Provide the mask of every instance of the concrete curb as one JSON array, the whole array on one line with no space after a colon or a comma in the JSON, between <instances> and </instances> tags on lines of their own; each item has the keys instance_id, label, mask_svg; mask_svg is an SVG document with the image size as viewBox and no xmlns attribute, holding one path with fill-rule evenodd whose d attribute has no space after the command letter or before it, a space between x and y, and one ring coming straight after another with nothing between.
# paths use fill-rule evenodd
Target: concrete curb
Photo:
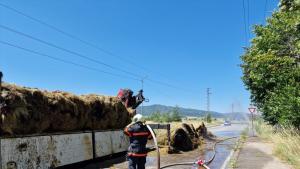
<instances>
[{"instance_id":1,"label":"concrete curb","mask_svg":"<svg viewBox=\"0 0 300 169\"><path fill-rule=\"evenodd\" d=\"M241 148L239 148L235 149L234 147L233 151L232 149L229 155L224 162L220 169L233 169L236 167L233 167L229 166L229 164L231 160L235 160L235 162L238 158L240 152L243 145L246 141L246 140L241 143L240 143L242 140L242 136L241 136L236 143L235 146L239 146L237 145L241 144Z\"/></svg>"}]
</instances>

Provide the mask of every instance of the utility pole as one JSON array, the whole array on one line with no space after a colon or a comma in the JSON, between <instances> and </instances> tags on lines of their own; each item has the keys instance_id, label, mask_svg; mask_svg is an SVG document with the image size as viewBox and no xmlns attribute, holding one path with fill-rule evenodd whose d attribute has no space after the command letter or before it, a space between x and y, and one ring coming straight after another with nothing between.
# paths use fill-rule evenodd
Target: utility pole
<instances>
[{"instance_id":1,"label":"utility pole","mask_svg":"<svg viewBox=\"0 0 300 169\"><path fill-rule=\"evenodd\" d=\"M234 103L232 103L231 107L232 105L231 109L232 107L232 115L230 121L234 120L233 119L234 113Z\"/></svg>"},{"instance_id":2,"label":"utility pole","mask_svg":"<svg viewBox=\"0 0 300 169\"><path fill-rule=\"evenodd\" d=\"M207 89L206 93L207 97L207 108L206 121L208 121L208 119L207 118L210 113L210 95L212 94L210 90L212 89L208 88Z\"/></svg>"},{"instance_id":3,"label":"utility pole","mask_svg":"<svg viewBox=\"0 0 300 169\"><path fill-rule=\"evenodd\" d=\"M1 95L2 87L2 82L3 74L0 70L0 93Z\"/></svg>"},{"instance_id":4,"label":"utility pole","mask_svg":"<svg viewBox=\"0 0 300 169\"><path fill-rule=\"evenodd\" d=\"M141 80L141 85L143 92L144 90L144 80L149 76L144 76ZM141 114L143 114L143 112L144 102L142 102L141 110Z\"/></svg>"}]
</instances>

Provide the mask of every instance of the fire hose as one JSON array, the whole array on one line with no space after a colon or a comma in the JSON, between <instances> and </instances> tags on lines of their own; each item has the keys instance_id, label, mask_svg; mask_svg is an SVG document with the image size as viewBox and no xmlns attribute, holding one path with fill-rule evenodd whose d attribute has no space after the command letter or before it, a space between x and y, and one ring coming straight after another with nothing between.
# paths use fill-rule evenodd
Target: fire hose
<instances>
[{"instance_id":1,"label":"fire hose","mask_svg":"<svg viewBox=\"0 0 300 169\"><path fill-rule=\"evenodd\" d=\"M150 126L148 125L146 125L152 136L155 146L155 148L157 152L157 169L160 169L160 154L158 145L156 137L154 132Z\"/></svg>"},{"instance_id":2,"label":"fire hose","mask_svg":"<svg viewBox=\"0 0 300 169\"><path fill-rule=\"evenodd\" d=\"M214 159L216 155L216 148L217 144L218 144L227 140L236 138L238 137L231 137L216 141L213 146L213 153L214 153L211 158L207 161L202 160L198 160L195 162L189 162L177 163L173 163L166 165L162 167L160 167L160 155L159 148L157 142L157 140L154 133L152 129L149 125L146 125L152 136L154 141L155 146L157 153L157 169L161 169L168 168L173 166L184 165L195 165L195 164L199 166L199 167L201 166L207 169L211 169L208 166Z\"/></svg>"},{"instance_id":3,"label":"fire hose","mask_svg":"<svg viewBox=\"0 0 300 169\"><path fill-rule=\"evenodd\" d=\"M229 137L231 138L227 138L220 140L216 141L213 146L213 153L214 153L211 158L207 161L201 160L202 159L195 161L197 162L190 162L178 163L174 163L166 165L160 168L160 169L167 168L172 167L170 166L185 165L193 165L195 164L199 166L199 167L201 166L207 169L211 169L208 166L214 159L216 155L216 148L217 144L218 144L227 140L236 138L238 137Z\"/></svg>"},{"instance_id":4,"label":"fire hose","mask_svg":"<svg viewBox=\"0 0 300 169\"><path fill-rule=\"evenodd\" d=\"M214 153L211 158L207 161L201 160L202 159L195 161L197 162L190 162L178 163L174 163L166 165L160 168L160 169L167 168L172 167L170 166L185 165L193 165L195 164L199 166L199 167L201 166L207 169L211 169L208 166L214 159L216 155L216 148L217 144L218 144L227 140L236 138L238 137L228 137L230 138L226 138L221 140L216 141L213 146L213 153Z\"/></svg>"}]
</instances>

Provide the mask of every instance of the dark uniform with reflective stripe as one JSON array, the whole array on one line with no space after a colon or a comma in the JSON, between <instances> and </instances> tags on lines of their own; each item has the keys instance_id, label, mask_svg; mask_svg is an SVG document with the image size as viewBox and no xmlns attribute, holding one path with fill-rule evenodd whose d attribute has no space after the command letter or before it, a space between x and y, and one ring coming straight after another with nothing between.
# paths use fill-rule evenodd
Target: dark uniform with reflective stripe
<instances>
[{"instance_id":1,"label":"dark uniform with reflective stripe","mask_svg":"<svg viewBox=\"0 0 300 169\"><path fill-rule=\"evenodd\" d=\"M124 133L130 137L130 145L128 149L128 153L129 169L145 169L146 158L147 154L146 146L148 138L151 138L151 134L146 126L141 122L137 122L125 128Z\"/></svg>"}]
</instances>

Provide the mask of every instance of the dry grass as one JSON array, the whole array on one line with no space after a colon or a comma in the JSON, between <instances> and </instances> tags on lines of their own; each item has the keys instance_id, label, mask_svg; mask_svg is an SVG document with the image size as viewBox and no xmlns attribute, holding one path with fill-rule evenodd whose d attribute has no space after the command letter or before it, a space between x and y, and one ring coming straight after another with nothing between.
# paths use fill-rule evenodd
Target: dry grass
<instances>
[{"instance_id":1,"label":"dry grass","mask_svg":"<svg viewBox=\"0 0 300 169\"><path fill-rule=\"evenodd\" d=\"M295 169L300 169L300 136L299 131L295 130L296 129L286 128L282 129L279 131L275 132L274 128L273 127L261 122L257 122L255 127L257 132L260 137L273 143L274 143L274 148L273 153L280 158L285 161L294 166Z\"/></svg>"}]
</instances>

